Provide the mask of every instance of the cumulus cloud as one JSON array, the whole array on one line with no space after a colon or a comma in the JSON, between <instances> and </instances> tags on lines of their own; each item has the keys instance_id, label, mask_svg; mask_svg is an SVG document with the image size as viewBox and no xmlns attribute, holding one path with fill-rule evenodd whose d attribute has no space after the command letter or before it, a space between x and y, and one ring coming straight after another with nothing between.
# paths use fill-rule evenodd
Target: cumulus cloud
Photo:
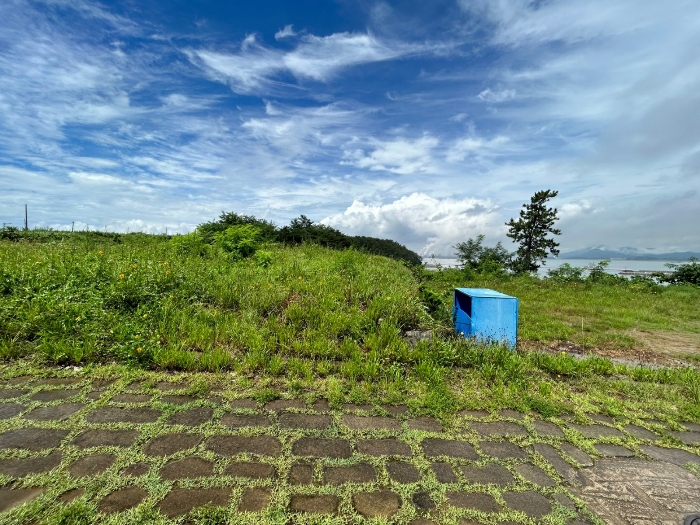
<instances>
[{"instance_id":1,"label":"cumulus cloud","mask_svg":"<svg viewBox=\"0 0 700 525\"><path fill-rule=\"evenodd\" d=\"M433 171L431 151L440 144L437 138L426 135L416 140L398 139L380 143L368 154L363 149L347 150L343 151L343 160L339 163L343 165L351 165L361 169L368 169L372 171L386 171L402 175L407 175L419 173L428 173Z\"/></svg>"},{"instance_id":2,"label":"cumulus cloud","mask_svg":"<svg viewBox=\"0 0 700 525\"><path fill-rule=\"evenodd\" d=\"M500 224L496 206L488 200L469 198L450 198L438 199L423 193L413 193L386 204L368 204L356 200L343 212L326 217L321 222L352 234L397 239L423 255L436 254L451 254L453 244L482 233L494 235L502 233L503 228Z\"/></svg>"},{"instance_id":3,"label":"cumulus cloud","mask_svg":"<svg viewBox=\"0 0 700 525\"><path fill-rule=\"evenodd\" d=\"M584 199L579 202L570 202L563 205L559 210L558 215L560 219L565 220L571 219L595 212L601 210L595 210L592 204L589 200Z\"/></svg>"}]
</instances>

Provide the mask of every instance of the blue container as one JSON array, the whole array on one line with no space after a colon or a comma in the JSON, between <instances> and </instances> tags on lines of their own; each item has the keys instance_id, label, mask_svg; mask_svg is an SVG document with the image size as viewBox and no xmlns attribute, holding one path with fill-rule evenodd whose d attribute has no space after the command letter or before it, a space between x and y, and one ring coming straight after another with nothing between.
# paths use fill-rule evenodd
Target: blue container
<instances>
[{"instance_id":1,"label":"blue container","mask_svg":"<svg viewBox=\"0 0 700 525\"><path fill-rule=\"evenodd\" d=\"M483 342L497 342L515 348L517 339L518 307L518 299L489 289L467 288L456 288L454 294L453 319L456 333L468 338L472 337Z\"/></svg>"}]
</instances>

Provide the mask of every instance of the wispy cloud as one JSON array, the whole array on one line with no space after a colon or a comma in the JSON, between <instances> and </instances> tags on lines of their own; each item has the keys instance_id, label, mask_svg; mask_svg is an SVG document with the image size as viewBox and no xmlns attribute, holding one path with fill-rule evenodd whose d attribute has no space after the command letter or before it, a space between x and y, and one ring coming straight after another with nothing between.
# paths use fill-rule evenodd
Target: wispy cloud
<instances>
[{"instance_id":1,"label":"wispy cloud","mask_svg":"<svg viewBox=\"0 0 700 525\"><path fill-rule=\"evenodd\" d=\"M460 1L449 4L373 5L333 24L311 23L300 6L289 4L289 16L268 23L263 17L201 24L212 12L186 25L192 14L178 11L182 26L129 3L116 7L83 0L10 0L0 3L0 191L3 195L2 222L12 221L28 201L33 223L65 227L72 222L103 228L186 231L226 209L253 213L282 223L301 213L355 232L393 237L417 250L442 251L467 236L485 232L493 241L504 240L503 225L537 189L560 189L555 205L561 210L564 248L618 242L622 245L699 248L700 132L695 116L700 112L699 3L685 0L665 4L649 0Z\"/></svg>"},{"instance_id":2,"label":"wispy cloud","mask_svg":"<svg viewBox=\"0 0 700 525\"><path fill-rule=\"evenodd\" d=\"M293 25L289 24L291 25L287 25L282 29L280 30L274 35L276 40L280 40L286 38L296 36L297 34L298 33L293 30Z\"/></svg>"},{"instance_id":3,"label":"wispy cloud","mask_svg":"<svg viewBox=\"0 0 700 525\"><path fill-rule=\"evenodd\" d=\"M326 82L347 68L364 64L384 61L414 54L428 52L427 46L394 41L385 41L371 34L343 32L326 36L304 35L294 49L290 51L268 47L259 42L254 36L246 38L238 51L228 53L219 51L200 49L189 49L185 51L193 63L206 69L214 78L228 83L233 91L240 93L250 93L284 83L283 77L285 73L293 75L296 79Z\"/></svg>"},{"instance_id":4,"label":"wispy cloud","mask_svg":"<svg viewBox=\"0 0 700 525\"><path fill-rule=\"evenodd\" d=\"M478 94L476 97L485 102L496 103L503 102L514 98L516 94L515 89L507 89L492 91L489 87Z\"/></svg>"}]
</instances>

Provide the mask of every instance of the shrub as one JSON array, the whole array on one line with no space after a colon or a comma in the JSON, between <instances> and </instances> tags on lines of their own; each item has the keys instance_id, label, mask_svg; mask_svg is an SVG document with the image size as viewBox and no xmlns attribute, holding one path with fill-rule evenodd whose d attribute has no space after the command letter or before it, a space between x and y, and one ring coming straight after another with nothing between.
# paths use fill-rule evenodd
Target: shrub
<instances>
[{"instance_id":1,"label":"shrub","mask_svg":"<svg viewBox=\"0 0 700 525\"><path fill-rule=\"evenodd\" d=\"M17 227L7 226L0 229L0 239L6 239L12 241L17 241L21 238L21 233Z\"/></svg>"},{"instance_id":2,"label":"shrub","mask_svg":"<svg viewBox=\"0 0 700 525\"><path fill-rule=\"evenodd\" d=\"M267 268L272 262L272 252L265 250L258 250L255 254L255 259L258 265L263 268Z\"/></svg>"},{"instance_id":3,"label":"shrub","mask_svg":"<svg viewBox=\"0 0 700 525\"><path fill-rule=\"evenodd\" d=\"M215 240L215 244L225 252L229 254L232 259L238 260L252 256L258 250L260 243L260 230L254 226L249 224L232 226L214 236Z\"/></svg>"},{"instance_id":4,"label":"shrub","mask_svg":"<svg viewBox=\"0 0 700 525\"><path fill-rule=\"evenodd\" d=\"M205 242L203 237L200 232L196 231L189 234L175 236L170 240L170 244L178 255L188 254L191 255L206 256L210 247Z\"/></svg>"},{"instance_id":5,"label":"shrub","mask_svg":"<svg viewBox=\"0 0 700 525\"><path fill-rule=\"evenodd\" d=\"M510 266L512 255L504 248L500 242L494 247L486 247L482 245L485 238L485 235L478 235L476 239L469 239L465 242L458 243L453 247L457 250L455 254L460 263L462 269L469 273L470 270L480 273L502 276L506 275L506 269Z\"/></svg>"},{"instance_id":6,"label":"shrub","mask_svg":"<svg viewBox=\"0 0 700 525\"><path fill-rule=\"evenodd\" d=\"M680 265L672 264L667 264L668 267L674 270L673 274L664 277L664 281L673 284L691 284L700 286L700 264L697 258L691 258L689 263Z\"/></svg>"},{"instance_id":7,"label":"shrub","mask_svg":"<svg viewBox=\"0 0 700 525\"><path fill-rule=\"evenodd\" d=\"M568 263L564 263L558 268L549 269L547 273L547 278L549 278L559 282L583 282L585 269L580 267L573 267Z\"/></svg>"}]
</instances>

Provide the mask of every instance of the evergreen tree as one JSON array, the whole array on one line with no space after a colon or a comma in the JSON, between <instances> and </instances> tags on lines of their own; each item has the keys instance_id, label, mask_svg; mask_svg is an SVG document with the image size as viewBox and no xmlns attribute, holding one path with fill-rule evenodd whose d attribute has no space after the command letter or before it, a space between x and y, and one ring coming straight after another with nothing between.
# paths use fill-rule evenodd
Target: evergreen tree
<instances>
[{"instance_id":1,"label":"evergreen tree","mask_svg":"<svg viewBox=\"0 0 700 525\"><path fill-rule=\"evenodd\" d=\"M546 258L549 252L555 256L559 254L558 243L547 235L561 235L561 230L553 228L555 222L558 218L556 208L549 208L545 205L549 199L557 196L558 192L551 190L537 191L528 204L524 204L520 214L520 218L516 221L512 218L506 225L510 227L507 236L519 245L513 265L514 272L536 272Z\"/></svg>"}]
</instances>

